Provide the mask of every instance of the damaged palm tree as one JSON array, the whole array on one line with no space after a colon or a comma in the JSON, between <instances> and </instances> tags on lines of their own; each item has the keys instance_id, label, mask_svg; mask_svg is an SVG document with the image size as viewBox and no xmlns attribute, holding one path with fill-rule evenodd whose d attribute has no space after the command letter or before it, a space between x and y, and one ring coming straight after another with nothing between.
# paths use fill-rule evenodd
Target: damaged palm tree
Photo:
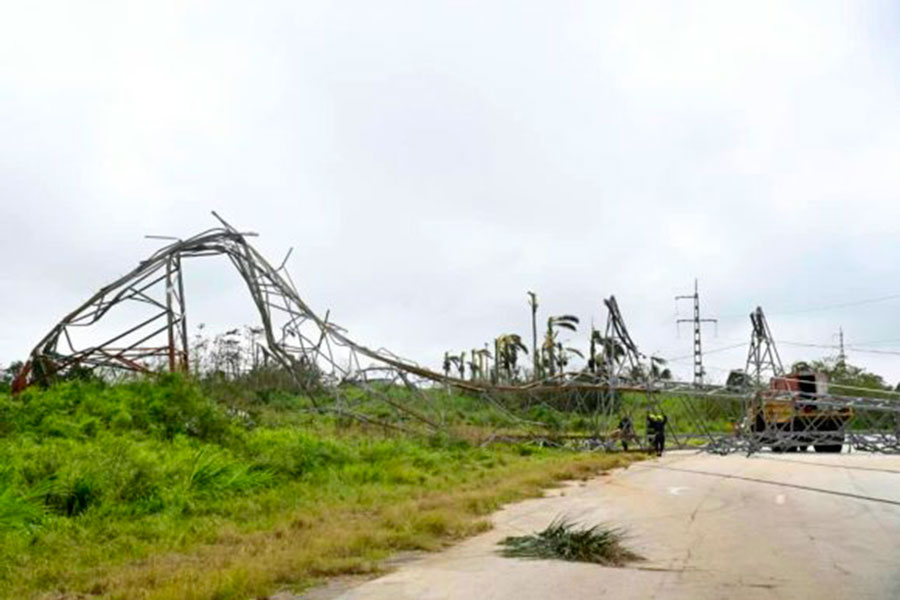
<instances>
[{"instance_id":1,"label":"damaged palm tree","mask_svg":"<svg viewBox=\"0 0 900 600\"><path fill-rule=\"evenodd\" d=\"M558 338L559 329L565 329L575 332L580 319L573 315L549 316L542 350L543 358L543 369L551 378L564 372L567 363L566 350L572 349L564 349Z\"/></svg>"},{"instance_id":2,"label":"damaged palm tree","mask_svg":"<svg viewBox=\"0 0 900 600\"><path fill-rule=\"evenodd\" d=\"M528 354L527 348L522 341L521 337L516 334L505 334L495 339L495 353L497 357L496 364L498 373L502 371L507 382L511 382L515 381L518 371L518 353Z\"/></svg>"}]
</instances>

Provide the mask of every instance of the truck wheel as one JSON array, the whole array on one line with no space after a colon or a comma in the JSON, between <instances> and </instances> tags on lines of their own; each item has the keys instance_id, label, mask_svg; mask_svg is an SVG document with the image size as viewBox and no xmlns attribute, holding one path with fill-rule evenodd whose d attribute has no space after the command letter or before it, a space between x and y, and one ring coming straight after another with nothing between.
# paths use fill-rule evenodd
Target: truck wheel
<instances>
[{"instance_id":1,"label":"truck wheel","mask_svg":"<svg viewBox=\"0 0 900 600\"><path fill-rule=\"evenodd\" d=\"M816 452L821 453L840 453L842 450L842 444L815 444L814 447Z\"/></svg>"}]
</instances>

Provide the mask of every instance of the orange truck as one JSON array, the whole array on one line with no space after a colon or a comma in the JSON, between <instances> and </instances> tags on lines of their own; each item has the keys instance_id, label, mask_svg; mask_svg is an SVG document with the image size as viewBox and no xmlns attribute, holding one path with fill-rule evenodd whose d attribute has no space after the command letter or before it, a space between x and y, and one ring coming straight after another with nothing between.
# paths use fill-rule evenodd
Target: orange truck
<instances>
[{"instance_id":1,"label":"orange truck","mask_svg":"<svg viewBox=\"0 0 900 600\"><path fill-rule=\"evenodd\" d=\"M757 393L752 399L747 414L752 439L760 445L770 447L777 452L788 452L805 451L811 444L817 452L840 453L845 441L845 430L853 411L848 407L837 407L828 402L828 383L826 374L805 369L800 369L789 374L771 378L769 389Z\"/></svg>"}]
</instances>

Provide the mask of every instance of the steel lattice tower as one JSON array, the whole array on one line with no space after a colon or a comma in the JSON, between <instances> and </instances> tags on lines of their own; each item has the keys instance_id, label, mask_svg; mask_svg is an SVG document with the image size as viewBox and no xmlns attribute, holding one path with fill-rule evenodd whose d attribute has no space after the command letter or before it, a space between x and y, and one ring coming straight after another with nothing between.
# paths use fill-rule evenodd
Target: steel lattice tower
<instances>
[{"instance_id":1,"label":"steel lattice tower","mask_svg":"<svg viewBox=\"0 0 900 600\"><path fill-rule=\"evenodd\" d=\"M696 278L693 295L680 295L675 297L676 301L682 299L693 299L693 319L678 319L675 323L689 322L693 323L693 353L694 365L693 384L702 386L705 373L703 368L702 359L701 326L705 322L717 323L717 319L702 319L700 315L700 307L698 285Z\"/></svg>"},{"instance_id":2,"label":"steel lattice tower","mask_svg":"<svg viewBox=\"0 0 900 600\"><path fill-rule=\"evenodd\" d=\"M757 307L750 315L752 327L751 341L744 371L757 388L763 387L763 375L768 374L773 377L779 377L784 375L783 366L765 316L761 307Z\"/></svg>"}]
</instances>

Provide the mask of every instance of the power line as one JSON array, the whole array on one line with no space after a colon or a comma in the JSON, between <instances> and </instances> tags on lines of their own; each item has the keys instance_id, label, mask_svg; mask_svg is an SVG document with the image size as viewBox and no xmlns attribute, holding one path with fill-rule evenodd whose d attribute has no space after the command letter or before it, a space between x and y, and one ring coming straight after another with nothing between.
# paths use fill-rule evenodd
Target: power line
<instances>
[{"instance_id":1,"label":"power line","mask_svg":"<svg viewBox=\"0 0 900 600\"><path fill-rule=\"evenodd\" d=\"M827 305L814 306L805 308L782 311L768 312L769 315L785 316L838 309L878 303L894 300L900 300L900 294L893 294L884 296ZM742 314L731 314L720 318L742 318L747 315Z\"/></svg>"},{"instance_id":2,"label":"power line","mask_svg":"<svg viewBox=\"0 0 900 600\"><path fill-rule=\"evenodd\" d=\"M730 345L730 346L721 347L710 350L703 352L707 355L713 354L747 346L747 342L742 342L742 343ZM676 362L680 360L684 360L693 357L693 354L688 354L665 359L670 362Z\"/></svg>"},{"instance_id":3,"label":"power line","mask_svg":"<svg viewBox=\"0 0 900 600\"><path fill-rule=\"evenodd\" d=\"M802 347L820 348L837 350L841 351L841 346L830 344L819 344L778 340L777 343L793 346ZM900 356L900 351L868 349L855 346L847 346L846 349L852 351L857 352L874 354L895 355Z\"/></svg>"},{"instance_id":4,"label":"power line","mask_svg":"<svg viewBox=\"0 0 900 600\"><path fill-rule=\"evenodd\" d=\"M776 340L776 343L790 346L829 349L834 350L840 350L840 346L833 344L823 344L800 342L781 340ZM864 348L857 346L845 346L846 351L874 354L900 356L900 350L884 350ZM705 355L708 355L746 347L748 343L744 342L743 343L735 344L703 351ZM694 354L687 354L671 357L665 357L667 362L678 362L692 358Z\"/></svg>"},{"instance_id":5,"label":"power line","mask_svg":"<svg viewBox=\"0 0 900 600\"><path fill-rule=\"evenodd\" d=\"M812 312L828 310L878 303L887 301L900 299L900 294L894 294L885 296L829 305L814 307L791 311L783 311L777 314L785 315L798 314L808 312Z\"/></svg>"},{"instance_id":6,"label":"power line","mask_svg":"<svg viewBox=\"0 0 900 600\"><path fill-rule=\"evenodd\" d=\"M895 345L900 343L900 339L896 338L891 339L861 342L859 345L864 347L868 346L879 345Z\"/></svg>"}]
</instances>

